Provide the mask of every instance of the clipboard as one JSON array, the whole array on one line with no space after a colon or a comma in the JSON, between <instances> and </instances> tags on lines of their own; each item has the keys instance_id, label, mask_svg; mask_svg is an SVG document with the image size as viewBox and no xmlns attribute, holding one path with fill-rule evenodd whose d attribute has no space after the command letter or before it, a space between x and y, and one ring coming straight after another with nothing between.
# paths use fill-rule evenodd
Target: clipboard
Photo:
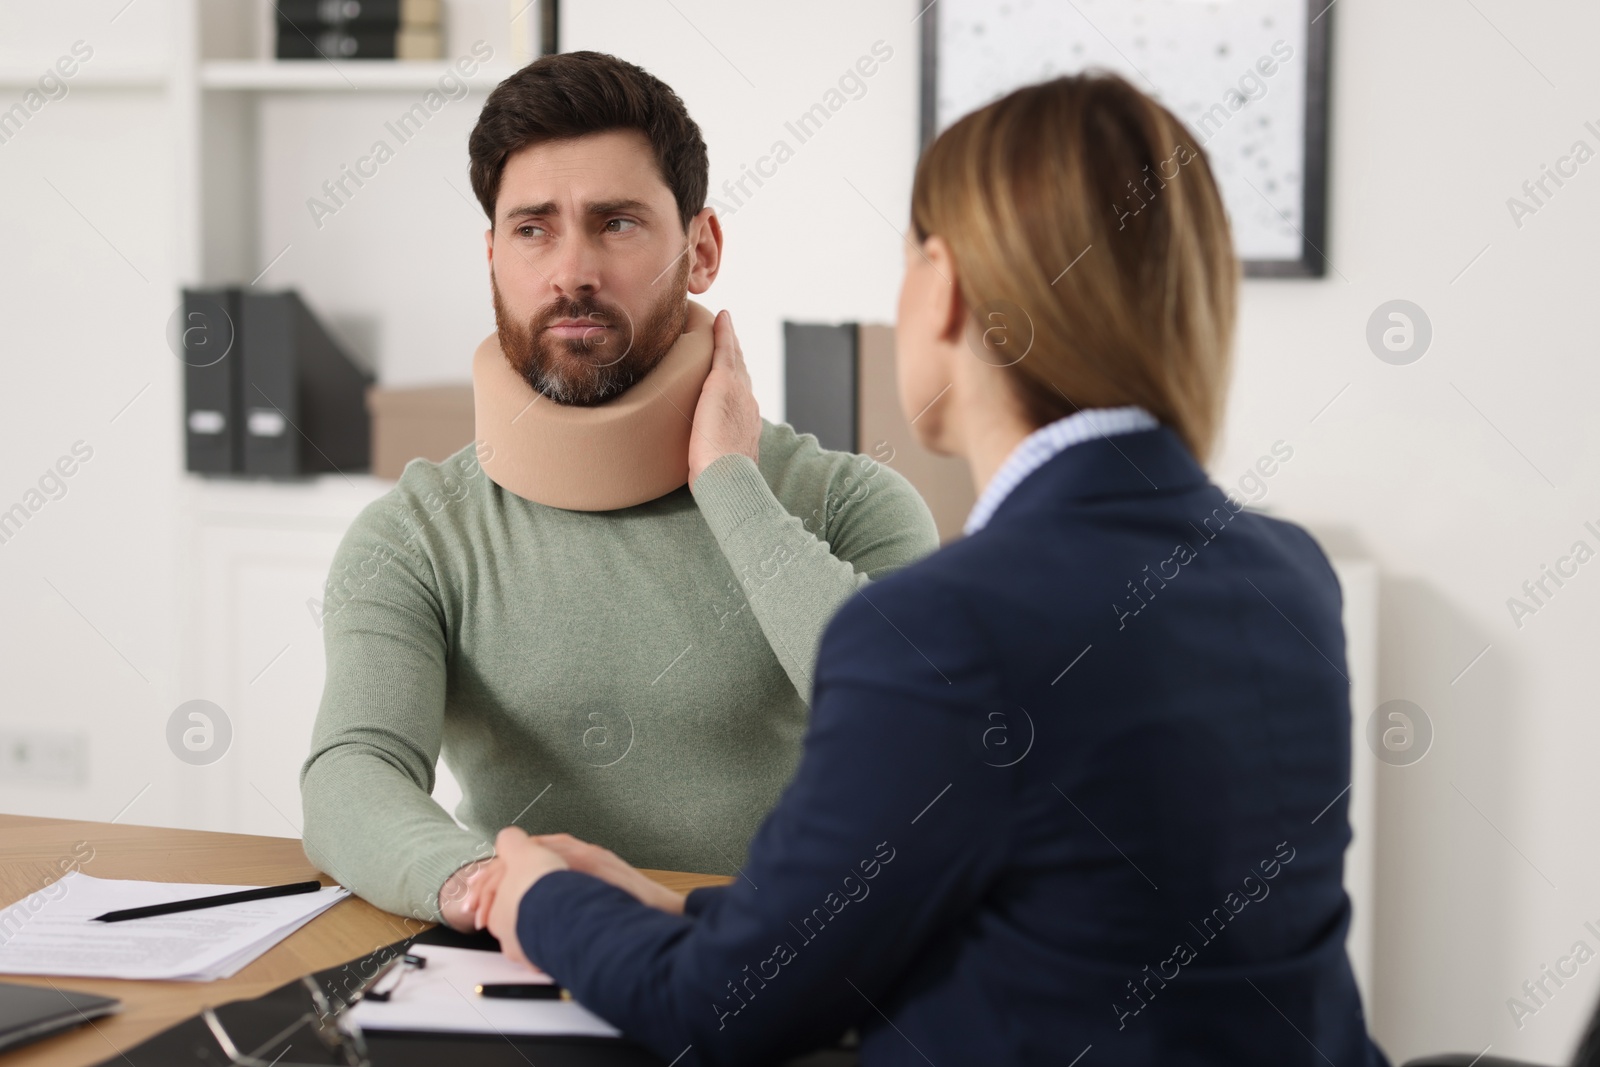
<instances>
[{"instance_id":1,"label":"clipboard","mask_svg":"<svg viewBox=\"0 0 1600 1067\"><path fill-rule=\"evenodd\" d=\"M667 1062L627 1038L528 1036L416 1032L398 1033L372 1032L365 1035L371 1067L436 1067L441 1063L471 1063L475 1067L526 1067L531 1061L542 1067L667 1067ZM224 1067L231 1061L204 1019L195 1015L133 1047L102 1060L95 1067L172 1067L190 1064ZM298 979L253 999L233 1001L216 1007L214 1013L240 1048L253 1049L289 1025L307 1010L307 990ZM353 961L309 976L336 1006L387 960L415 946L436 945L498 952L498 942L486 931L466 935L441 925L420 934L392 943ZM288 1041L283 1061L336 1066L345 1062L302 1030ZM820 1051L789 1062L788 1067L854 1067L859 1062L855 1048ZM275 1047L262 1054L269 1061L280 1052Z\"/></svg>"},{"instance_id":2,"label":"clipboard","mask_svg":"<svg viewBox=\"0 0 1600 1067\"><path fill-rule=\"evenodd\" d=\"M543 1067L664 1067L665 1062L635 1043L622 1038L548 1037L529 1038L455 1033L370 1033L365 1035L371 1067L437 1067L439 1063L470 1062L476 1067L526 1067L531 1060ZM205 1020L195 1015L133 1047L104 1059L97 1067L169 1067L190 1064L226 1067L231 1060ZM215 1007L215 1015L239 1047L252 1050L288 1026L308 1009L307 990L298 979L253 999L238 1000ZM486 932L467 936L440 925L414 937L400 940L341 966L326 969L311 976L330 1002L338 1006L387 960L415 945L438 945L498 951L498 942ZM306 1029L287 1039L283 1062L337 1065L345 1063L335 1052L323 1048ZM269 1061L281 1051L275 1047L261 1054Z\"/></svg>"}]
</instances>

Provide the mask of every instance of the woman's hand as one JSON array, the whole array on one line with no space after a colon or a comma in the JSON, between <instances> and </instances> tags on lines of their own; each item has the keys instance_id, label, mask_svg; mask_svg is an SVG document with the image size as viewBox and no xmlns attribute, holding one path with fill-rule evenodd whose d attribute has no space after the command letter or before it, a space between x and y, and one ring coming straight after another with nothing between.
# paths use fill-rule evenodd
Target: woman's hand
<instances>
[{"instance_id":1,"label":"woman's hand","mask_svg":"<svg viewBox=\"0 0 1600 1067\"><path fill-rule=\"evenodd\" d=\"M561 857L570 869L586 873L621 889L647 905L672 914L683 914L685 896L663 887L607 849L575 838L568 834L537 835L533 840Z\"/></svg>"},{"instance_id":2,"label":"woman's hand","mask_svg":"<svg viewBox=\"0 0 1600 1067\"><path fill-rule=\"evenodd\" d=\"M504 874L504 865L495 857L485 862L471 873L466 880L461 906L466 916L466 930L480 930L486 927L489 910L493 905L499 883Z\"/></svg>"},{"instance_id":3,"label":"woman's hand","mask_svg":"<svg viewBox=\"0 0 1600 1067\"><path fill-rule=\"evenodd\" d=\"M555 869L573 869L588 874L628 892L642 903L671 914L683 914L685 896L660 885L628 864L609 850L580 840L568 834L554 834L512 839L514 850L531 848L554 857L560 866L547 859L540 861L548 866L538 876ZM473 929L489 928L504 942L492 919L497 903L507 895L513 896L511 926L515 925L515 910L526 890L537 878L527 881L519 893L516 886L521 885L504 855L486 861L468 876L461 906ZM507 828L497 840L497 848L515 828Z\"/></svg>"},{"instance_id":4,"label":"woman's hand","mask_svg":"<svg viewBox=\"0 0 1600 1067\"><path fill-rule=\"evenodd\" d=\"M530 963L521 948L516 929L521 900L529 889L543 876L557 870L568 869L568 864L559 854L541 845L519 828L514 826L503 829L496 837L496 856L470 875L464 906L474 918L474 926L480 929L486 926L499 942L504 956L526 964Z\"/></svg>"}]
</instances>

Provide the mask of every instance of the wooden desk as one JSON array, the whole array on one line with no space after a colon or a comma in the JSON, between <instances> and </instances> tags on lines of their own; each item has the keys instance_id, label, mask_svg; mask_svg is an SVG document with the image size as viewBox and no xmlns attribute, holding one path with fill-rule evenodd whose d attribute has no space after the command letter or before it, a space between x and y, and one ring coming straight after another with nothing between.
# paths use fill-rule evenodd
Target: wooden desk
<instances>
[{"instance_id":1,"label":"wooden desk","mask_svg":"<svg viewBox=\"0 0 1600 1067\"><path fill-rule=\"evenodd\" d=\"M0 975L0 979L114 996L124 1002L119 1013L0 1055L0 1067L78 1067L103 1061L211 1005L259 996L293 979L361 957L371 951L428 929L431 925L383 911L354 896L328 909L230 978L211 982L142 981ZM0 815L0 907L9 906L60 877L59 861L72 858L79 841L93 846L93 856L79 868L96 877L222 884L275 884L318 878L326 885L336 884L308 863L298 839L242 835L7 815ZM677 890L727 883L730 878L646 870L657 882Z\"/></svg>"}]
</instances>

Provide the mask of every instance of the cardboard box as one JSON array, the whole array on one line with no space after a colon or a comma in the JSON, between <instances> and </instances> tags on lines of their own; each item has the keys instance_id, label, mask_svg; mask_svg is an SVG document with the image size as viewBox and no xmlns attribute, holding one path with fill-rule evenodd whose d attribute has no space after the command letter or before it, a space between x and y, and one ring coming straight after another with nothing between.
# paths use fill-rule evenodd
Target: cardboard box
<instances>
[{"instance_id":1,"label":"cardboard box","mask_svg":"<svg viewBox=\"0 0 1600 1067\"><path fill-rule=\"evenodd\" d=\"M405 388L370 387L365 395L372 426L371 471L379 478L398 479L408 461L416 457L439 463L472 442L475 434L472 385L460 384Z\"/></svg>"},{"instance_id":2,"label":"cardboard box","mask_svg":"<svg viewBox=\"0 0 1600 1067\"><path fill-rule=\"evenodd\" d=\"M894 330L892 326L864 324L859 327L857 379L858 397L858 452L884 463L908 479L923 497L933 515L943 545L960 537L966 519L977 499L968 462L959 457L941 456L924 447L916 438L914 429L901 410L895 363Z\"/></svg>"}]
</instances>

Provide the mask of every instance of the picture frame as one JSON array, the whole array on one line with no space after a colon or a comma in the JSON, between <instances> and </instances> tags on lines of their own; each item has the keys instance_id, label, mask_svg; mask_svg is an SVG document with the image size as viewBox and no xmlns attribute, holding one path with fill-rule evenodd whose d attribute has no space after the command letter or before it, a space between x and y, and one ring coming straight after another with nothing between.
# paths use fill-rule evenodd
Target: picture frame
<instances>
[{"instance_id":1,"label":"picture frame","mask_svg":"<svg viewBox=\"0 0 1600 1067\"><path fill-rule=\"evenodd\" d=\"M1015 3L998 10L983 0L942 0L921 13L920 144L922 151L954 119L1024 84L1090 69L1112 70L1155 97L1182 119L1205 149L1230 216L1244 275L1257 278L1324 278L1328 272L1328 148L1333 4L1328 0L1238 0L1222 5L1163 0L1069 0L1064 4ZM1260 74L1272 68L1277 79Z\"/></svg>"}]
</instances>

